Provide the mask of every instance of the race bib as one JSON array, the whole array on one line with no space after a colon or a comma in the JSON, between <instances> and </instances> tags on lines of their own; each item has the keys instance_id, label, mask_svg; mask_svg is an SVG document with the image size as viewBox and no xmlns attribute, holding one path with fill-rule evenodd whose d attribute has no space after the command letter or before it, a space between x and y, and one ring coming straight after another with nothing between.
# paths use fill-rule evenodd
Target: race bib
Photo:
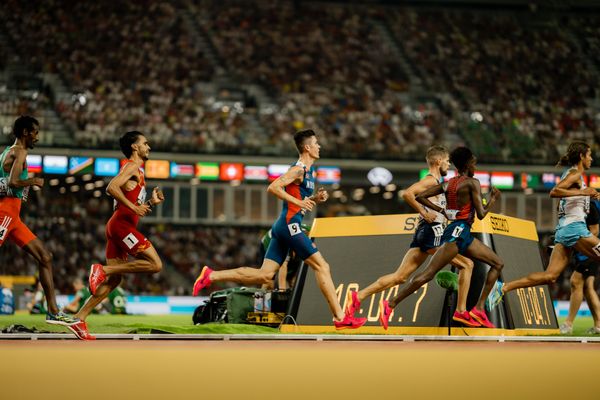
<instances>
[{"instance_id":1,"label":"race bib","mask_svg":"<svg viewBox=\"0 0 600 400\"><path fill-rule=\"evenodd\" d=\"M8 183L8 179L3 177L4 178L0 178L0 197L4 197L8 195L8 188L9 190Z\"/></svg>"},{"instance_id":2,"label":"race bib","mask_svg":"<svg viewBox=\"0 0 600 400\"><path fill-rule=\"evenodd\" d=\"M123 239L123 241L129 249L132 249L139 241L132 232Z\"/></svg>"},{"instance_id":3,"label":"race bib","mask_svg":"<svg viewBox=\"0 0 600 400\"><path fill-rule=\"evenodd\" d=\"M294 236L302 232L299 223L291 223L293 224L288 224L287 226L291 236Z\"/></svg>"},{"instance_id":4,"label":"race bib","mask_svg":"<svg viewBox=\"0 0 600 400\"><path fill-rule=\"evenodd\" d=\"M442 225L433 225L432 228L435 238L443 236L444 229Z\"/></svg>"},{"instance_id":5,"label":"race bib","mask_svg":"<svg viewBox=\"0 0 600 400\"><path fill-rule=\"evenodd\" d=\"M4 240L5 237L8 230L8 229L4 227L0 227L0 241Z\"/></svg>"},{"instance_id":6,"label":"race bib","mask_svg":"<svg viewBox=\"0 0 600 400\"><path fill-rule=\"evenodd\" d=\"M592 248L593 252L598 256L600 257L600 243L598 244ZM0 238L1 240L1 236Z\"/></svg>"},{"instance_id":7,"label":"race bib","mask_svg":"<svg viewBox=\"0 0 600 400\"><path fill-rule=\"evenodd\" d=\"M456 226L452 233L452 236L455 238L459 238L464 229L464 227L462 226Z\"/></svg>"}]
</instances>

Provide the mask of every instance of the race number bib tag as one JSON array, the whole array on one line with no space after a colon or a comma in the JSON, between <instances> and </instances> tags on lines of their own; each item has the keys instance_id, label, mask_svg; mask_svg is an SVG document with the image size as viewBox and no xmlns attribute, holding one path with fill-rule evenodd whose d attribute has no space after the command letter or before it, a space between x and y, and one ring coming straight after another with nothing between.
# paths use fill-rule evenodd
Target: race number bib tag
<instances>
[{"instance_id":1,"label":"race number bib tag","mask_svg":"<svg viewBox=\"0 0 600 400\"><path fill-rule=\"evenodd\" d=\"M132 232L123 239L123 241L129 249L132 249L139 241Z\"/></svg>"},{"instance_id":2,"label":"race number bib tag","mask_svg":"<svg viewBox=\"0 0 600 400\"><path fill-rule=\"evenodd\" d=\"M455 238L459 238L464 229L464 227L462 226L456 226L452 233L452 236Z\"/></svg>"},{"instance_id":3,"label":"race number bib tag","mask_svg":"<svg viewBox=\"0 0 600 400\"><path fill-rule=\"evenodd\" d=\"M0 178L0 197L3 197L8 195L8 189L9 191L8 183L8 179L6 178Z\"/></svg>"},{"instance_id":4,"label":"race number bib tag","mask_svg":"<svg viewBox=\"0 0 600 400\"><path fill-rule=\"evenodd\" d=\"M445 212L448 219L451 220L456 220L457 215L459 211L460 210L451 209L447 209Z\"/></svg>"},{"instance_id":5,"label":"race number bib tag","mask_svg":"<svg viewBox=\"0 0 600 400\"><path fill-rule=\"evenodd\" d=\"M294 236L300 233L301 233L301 229L299 223L291 223L293 224L288 224L287 226L291 236Z\"/></svg>"},{"instance_id":6,"label":"race number bib tag","mask_svg":"<svg viewBox=\"0 0 600 400\"><path fill-rule=\"evenodd\" d=\"M600 242L599 244L593 247L592 250L596 255L600 257ZM0 239L2 238L0 233Z\"/></svg>"},{"instance_id":7,"label":"race number bib tag","mask_svg":"<svg viewBox=\"0 0 600 400\"><path fill-rule=\"evenodd\" d=\"M442 225L433 225L432 228L435 238L443 236L444 229Z\"/></svg>"},{"instance_id":8,"label":"race number bib tag","mask_svg":"<svg viewBox=\"0 0 600 400\"><path fill-rule=\"evenodd\" d=\"M4 240L5 237L8 230L4 227L0 227L0 241Z\"/></svg>"}]
</instances>

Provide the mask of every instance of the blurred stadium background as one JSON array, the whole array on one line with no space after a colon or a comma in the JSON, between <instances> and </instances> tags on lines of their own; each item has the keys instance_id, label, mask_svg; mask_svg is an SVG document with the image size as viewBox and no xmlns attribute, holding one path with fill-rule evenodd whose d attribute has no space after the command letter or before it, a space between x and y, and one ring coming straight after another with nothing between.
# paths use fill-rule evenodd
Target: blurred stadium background
<instances>
[{"instance_id":1,"label":"blurred stadium background","mask_svg":"<svg viewBox=\"0 0 600 400\"><path fill-rule=\"evenodd\" d=\"M386 1L140 1L5 0L0 10L0 145L11 143L10 129L16 116L29 113L41 121L41 142L28 159L30 172L47 179L45 189L32 195L23 212L25 221L54 254L55 285L62 294L71 294L74 277L86 279L90 263L104 260L104 225L112 211L112 200L104 193L105 185L118 170L121 157L116 139L127 130L140 130L149 138L153 151L145 169L150 186L161 186L168 200L140 225L156 247L166 267L159 275L130 275L123 287L133 295L189 295L194 280L204 263L220 268L256 264L259 238L279 214L281 205L264 190L296 157L290 136L300 128L315 128L322 145L319 182L330 190L331 199L317 210L317 216L369 215L412 212L400 197L403 189L418 179L424 166L424 150L432 144L469 145L479 157L480 179L485 189L492 184L504 190L499 213L535 221L540 234L540 250L543 256L556 220L556 204L547 194L561 172L553 166L570 141L577 138L591 143L595 158L600 160L600 0L535 1L508 0ZM33 275L38 267L13 245L0 247L0 275ZM551 287L554 300L568 300L570 269ZM592 167L587 177L590 186L600 189L600 168Z\"/></svg>"}]
</instances>

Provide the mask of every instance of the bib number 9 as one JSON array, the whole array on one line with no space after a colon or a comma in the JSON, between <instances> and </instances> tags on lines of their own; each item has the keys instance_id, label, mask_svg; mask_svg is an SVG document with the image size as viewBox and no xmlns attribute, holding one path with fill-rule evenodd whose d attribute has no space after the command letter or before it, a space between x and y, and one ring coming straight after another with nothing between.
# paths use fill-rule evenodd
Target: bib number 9
<instances>
[{"instance_id":1,"label":"bib number 9","mask_svg":"<svg viewBox=\"0 0 600 400\"><path fill-rule=\"evenodd\" d=\"M294 236L301 233L302 232L300 227L299 223L291 223L293 224L288 224L287 226L291 236Z\"/></svg>"}]
</instances>

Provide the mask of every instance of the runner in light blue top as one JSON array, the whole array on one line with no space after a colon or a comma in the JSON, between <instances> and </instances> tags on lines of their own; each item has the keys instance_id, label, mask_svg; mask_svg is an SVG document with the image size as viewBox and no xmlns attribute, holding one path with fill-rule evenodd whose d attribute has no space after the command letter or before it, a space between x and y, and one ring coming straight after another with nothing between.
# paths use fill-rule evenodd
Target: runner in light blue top
<instances>
[{"instance_id":1,"label":"runner in light blue top","mask_svg":"<svg viewBox=\"0 0 600 400\"><path fill-rule=\"evenodd\" d=\"M591 258L600 261L600 239L590 233L585 222L590 206L590 199L600 199L600 194L594 189L586 186L583 177L583 172L591 167L592 159L590 145L578 141L570 144L567 151L558 162L558 166L571 167L562 176L560 182L550 191L550 196L554 198L560 198L559 209L559 219L555 234L555 245L551 254L550 261L546 271L533 273L527 276L505 284L499 283L490 297L491 306L497 305L505 293L512 290L546 284L555 282L570 261L571 253L575 250Z\"/></svg>"}]
</instances>

